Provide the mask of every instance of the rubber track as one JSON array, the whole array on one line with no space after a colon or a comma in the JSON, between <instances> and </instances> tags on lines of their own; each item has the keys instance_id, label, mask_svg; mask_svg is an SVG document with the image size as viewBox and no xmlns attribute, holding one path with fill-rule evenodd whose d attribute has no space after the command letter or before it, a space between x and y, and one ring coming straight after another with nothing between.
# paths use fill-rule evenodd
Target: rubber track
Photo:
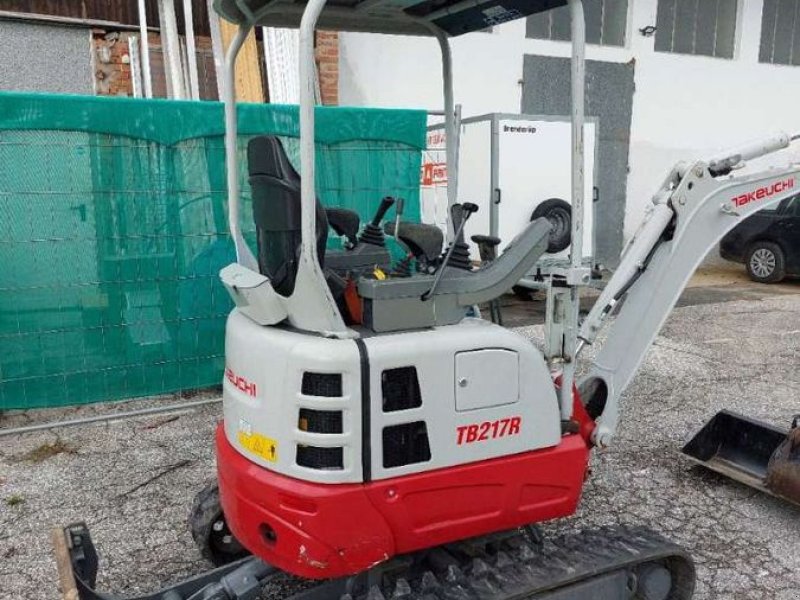
<instances>
[{"instance_id":1,"label":"rubber track","mask_svg":"<svg viewBox=\"0 0 800 600\"><path fill-rule=\"evenodd\" d=\"M407 578L400 576L384 576L383 583L361 593L340 595L338 600L512 600L533 599L546 592L556 590L577 582L622 569L631 569L649 562L658 562L670 571L674 585L670 600L685 600L693 597L695 576L693 562L683 549L650 530L639 527L614 526L563 536L538 543L522 532L498 543L487 542L481 547L469 542L450 545L440 551L436 561L439 565L450 562L442 569L424 570L424 562L432 562L430 553L407 572Z\"/></svg>"}]
</instances>

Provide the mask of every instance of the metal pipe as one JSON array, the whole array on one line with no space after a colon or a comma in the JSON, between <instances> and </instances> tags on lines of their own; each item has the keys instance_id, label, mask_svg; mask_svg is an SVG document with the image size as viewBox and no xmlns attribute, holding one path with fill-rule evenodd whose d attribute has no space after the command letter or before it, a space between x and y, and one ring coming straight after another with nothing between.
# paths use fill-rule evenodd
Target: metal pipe
<instances>
[{"instance_id":1,"label":"metal pipe","mask_svg":"<svg viewBox=\"0 0 800 600\"><path fill-rule=\"evenodd\" d=\"M185 88L183 80L180 56L180 48L174 4L174 0L158 0L162 49L165 70L167 78L168 94L170 98L181 99L185 98Z\"/></svg>"},{"instance_id":2,"label":"metal pipe","mask_svg":"<svg viewBox=\"0 0 800 600\"><path fill-rule=\"evenodd\" d=\"M146 12L145 0L138 0L138 11L140 39L140 50L142 77L144 84L144 93L146 98L152 98L152 83L150 67L150 59L148 33L147 19Z\"/></svg>"},{"instance_id":3,"label":"metal pipe","mask_svg":"<svg viewBox=\"0 0 800 600\"><path fill-rule=\"evenodd\" d=\"M458 180L460 160L460 141L462 129L462 104L455 104L453 112L454 116L453 124L454 136L454 143L453 158L452 158L454 178L452 185L448 185L448 189L452 189L453 199L453 203L458 202L459 181ZM452 71L451 73L451 81L452 79Z\"/></svg>"},{"instance_id":4,"label":"metal pipe","mask_svg":"<svg viewBox=\"0 0 800 600\"><path fill-rule=\"evenodd\" d=\"M195 100L199 99L199 91L198 70L195 39L192 0L183 0L184 19L189 81L189 87L190 97Z\"/></svg>"},{"instance_id":5,"label":"metal pipe","mask_svg":"<svg viewBox=\"0 0 800 600\"><path fill-rule=\"evenodd\" d=\"M490 187L488 196L489 200L489 235L496 237L499 235L499 205L501 201L501 192L499 186L499 121L497 117L490 118Z\"/></svg>"},{"instance_id":6,"label":"metal pipe","mask_svg":"<svg viewBox=\"0 0 800 600\"><path fill-rule=\"evenodd\" d=\"M15 435L63 427L67 427L145 416L170 412L184 411L206 405L221 402L221 398L208 399L188 402L180 404L174 404L101 415L69 420L52 422L6 429L0 429L0 437Z\"/></svg>"},{"instance_id":7,"label":"metal pipe","mask_svg":"<svg viewBox=\"0 0 800 600\"><path fill-rule=\"evenodd\" d=\"M302 238L301 251L302 259L308 263L315 272L320 271L319 263L316 251L316 217L315 164L315 126L316 70L314 50L315 32L316 23L327 0L309 0L303 13L299 31L299 109L300 143L301 199L301 232Z\"/></svg>"},{"instance_id":8,"label":"metal pipe","mask_svg":"<svg viewBox=\"0 0 800 600\"><path fill-rule=\"evenodd\" d=\"M141 61L139 50L139 36L131 34L128 38L128 49L130 60L130 72L132 87L132 93L134 98L142 98L142 84Z\"/></svg>"},{"instance_id":9,"label":"metal pipe","mask_svg":"<svg viewBox=\"0 0 800 600\"><path fill-rule=\"evenodd\" d=\"M241 203L238 168L238 129L235 90L235 65L237 56L252 27L249 23L240 26L227 51L225 59L225 84L223 88L223 93L225 120L225 149L226 175L228 195L228 212L229 228L236 250L237 260L242 266L257 271L258 267L254 256L245 242L241 232L239 217Z\"/></svg>"},{"instance_id":10,"label":"metal pipe","mask_svg":"<svg viewBox=\"0 0 800 600\"><path fill-rule=\"evenodd\" d=\"M714 176L718 172L726 173L739 166L747 161L762 157L788 147L792 141L798 137L792 137L787 133L783 132L768 138L752 142L733 150L730 150L719 156L713 157L708 161L709 169Z\"/></svg>"},{"instance_id":11,"label":"metal pipe","mask_svg":"<svg viewBox=\"0 0 800 600\"><path fill-rule=\"evenodd\" d=\"M457 142L458 132L456 128L456 119L453 90L452 55L448 35L442 30L430 22L423 22L437 39L441 50L443 85L446 152L448 213L450 215L450 208L457 203L457 183L458 179ZM451 219L448 219L448 242L454 241L455 235Z\"/></svg>"},{"instance_id":12,"label":"metal pipe","mask_svg":"<svg viewBox=\"0 0 800 600\"><path fill-rule=\"evenodd\" d=\"M584 186L584 138L583 134L585 115L585 19L582 0L569 0L572 40L571 77L572 102L571 111L572 149L571 163L572 197L572 222L570 260L572 270L582 268L582 253ZM562 422L571 420L573 411L573 388L577 363L577 342L580 301L580 287L574 284L570 289L570 301L565 322L564 353L562 380L560 391L560 405Z\"/></svg>"},{"instance_id":13,"label":"metal pipe","mask_svg":"<svg viewBox=\"0 0 800 600\"><path fill-rule=\"evenodd\" d=\"M207 8L209 19L209 23L210 35L212 43L212 51L214 62L217 85L218 99L223 100L225 96L225 73L224 68L225 62L224 49L218 13L215 12L213 5L214 0L207 0Z\"/></svg>"},{"instance_id":14,"label":"metal pipe","mask_svg":"<svg viewBox=\"0 0 800 600\"><path fill-rule=\"evenodd\" d=\"M131 24L108 20L99 19L66 17L68 16L38 14L4 10L0 10L0 19L37 23L38 22L43 23L56 24L64 26L84 28L91 27L129 31L136 31L140 29L138 25ZM158 27L149 27L148 29L152 31L158 31Z\"/></svg>"},{"instance_id":15,"label":"metal pipe","mask_svg":"<svg viewBox=\"0 0 800 600\"><path fill-rule=\"evenodd\" d=\"M572 117L571 129L572 139L571 168L572 200L572 232L570 257L572 268L578 268L582 266L584 204L585 187L584 180L584 164L585 78L585 20L582 0L570 0L572 37L573 38L571 67Z\"/></svg>"}]
</instances>

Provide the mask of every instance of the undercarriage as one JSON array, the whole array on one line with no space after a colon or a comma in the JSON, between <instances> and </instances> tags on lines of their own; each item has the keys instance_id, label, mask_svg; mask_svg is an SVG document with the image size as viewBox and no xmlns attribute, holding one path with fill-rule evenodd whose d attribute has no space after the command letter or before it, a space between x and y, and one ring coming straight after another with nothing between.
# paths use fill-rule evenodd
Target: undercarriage
<instances>
[{"instance_id":1,"label":"undercarriage","mask_svg":"<svg viewBox=\"0 0 800 600\"><path fill-rule=\"evenodd\" d=\"M614 526L548 538L543 537L536 527L527 527L466 540L399 557L355 576L324 581L309 582L308 587L283 600L656 600L679 600L691 598L694 590L695 572L691 559L683 549L645 528ZM175 585L134 600L254 600L260 597L262 587L284 574L255 557L246 557ZM79 600L123 600L120 596L107 595L94 589L98 570L97 554L87 527L81 523L64 528L63 533L68 559Z\"/></svg>"}]
</instances>

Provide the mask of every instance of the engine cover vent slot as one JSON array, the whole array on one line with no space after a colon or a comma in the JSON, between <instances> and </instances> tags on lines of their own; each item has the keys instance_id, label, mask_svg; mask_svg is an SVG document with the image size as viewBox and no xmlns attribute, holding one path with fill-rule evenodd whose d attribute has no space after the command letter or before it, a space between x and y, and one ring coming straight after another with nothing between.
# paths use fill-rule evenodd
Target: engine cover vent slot
<instances>
[{"instance_id":1,"label":"engine cover vent slot","mask_svg":"<svg viewBox=\"0 0 800 600\"><path fill-rule=\"evenodd\" d=\"M297 445L296 461L299 466L320 470L343 470L343 447L321 447L302 445Z\"/></svg>"},{"instance_id":2,"label":"engine cover vent slot","mask_svg":"<svg viewBox=\"0 0 800 600\"><path fill-rule=\"evenodd\" d=\"M421 392L415 367L402 367L383 371L381 379L383 400L383 412L392 412L416 408L422 406Z\"/></svg>"},{"instance_id":3,"label":"engine cover vent slot","mask_svg":"<svg viewBox=\"0 0 800 600\"><path fill-rule=\"evenodd\" d=\"M302 394L310 396L327 397L342 397L342 375L338 373L324 373L304 372L302 382L301 390Z\"/></svg>"},{"instance_id":4,"label":"engine cover vent slot","mask_svg":"<svg viewBox=\"0 0 800 600\"><path fill-rule=\"evenodd\" d=\"M431 454L426 425L424 421L417 421L383 428L383 468L389 468L398 467L421 462L425 462L431 459Z\"/></svg>"},{"instance_id":5,"label":"engine cover vent slot","mask_svg":"<svg viewBox=\"0 0 800 600\"><path fill-rule=\"evenodd\" d=\"M341 434L343 431L343 416L341 411L327 411L302 408L299 410L298 429L311 433L332 434Z\"/></svg>"}]
</instances>

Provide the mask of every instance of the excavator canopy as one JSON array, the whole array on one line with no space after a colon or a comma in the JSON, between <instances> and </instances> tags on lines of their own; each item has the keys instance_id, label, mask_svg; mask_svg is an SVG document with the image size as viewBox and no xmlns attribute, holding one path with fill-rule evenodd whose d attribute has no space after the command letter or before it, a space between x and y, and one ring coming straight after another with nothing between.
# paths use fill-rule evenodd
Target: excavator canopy
<instances>
[{"instance_id":1,"label":"excavator canopy","mask_svg":"<svg viewBox=\"0 0 800 600\"><path fill-rule=\"evenodd\" d=\"M430 23L452 36L457 36L567 5L566 0L329 0L316 25L320 29L431 36ZM214 0L214 9L227 20L239 25L246 24L265 26L298 28L306 5L306 1L276 0Z\"/></svg>"}]
</instances>

